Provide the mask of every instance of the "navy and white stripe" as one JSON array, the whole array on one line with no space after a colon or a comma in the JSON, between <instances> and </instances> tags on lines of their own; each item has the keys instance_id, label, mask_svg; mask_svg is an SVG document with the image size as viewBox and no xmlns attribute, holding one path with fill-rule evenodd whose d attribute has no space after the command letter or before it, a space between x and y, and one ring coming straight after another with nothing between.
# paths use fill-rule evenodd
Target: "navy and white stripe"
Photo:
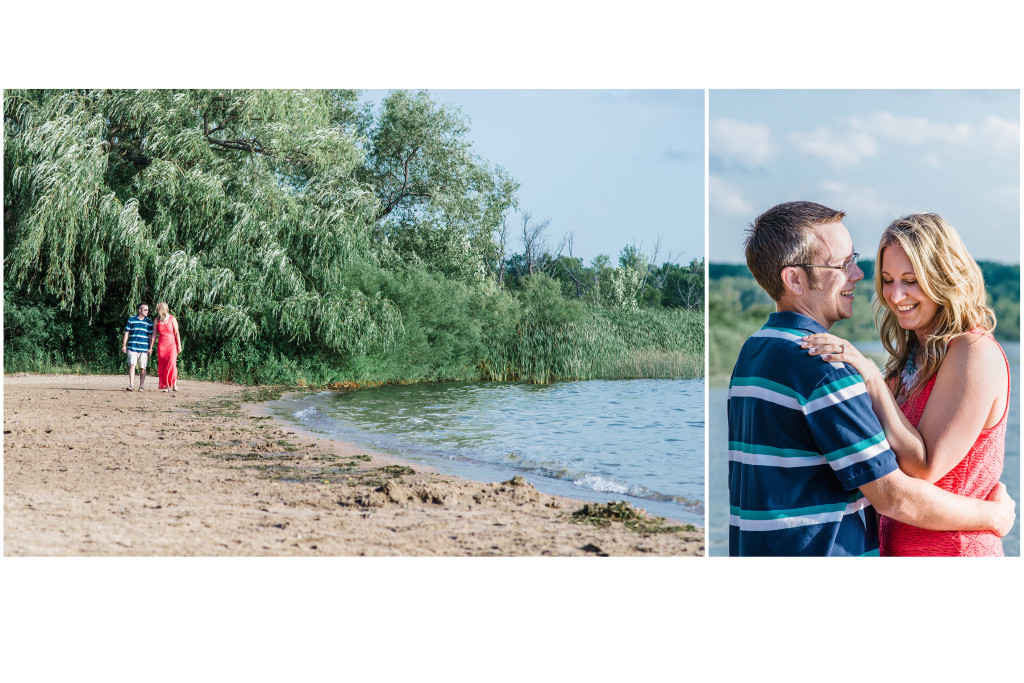
<instances>
[{"instance_id":1,"label":"navy and white stripe","mask_svg":"<svg viewBox=\"0 0 1024 683\"><path fill-rule=\"evenodd\" d=\"M153 329L153 321L148 317L141 319L137 316L131 316L127 322L124 331L129 333L127 348L128 351L141 352L146 353L149 349L149 339Z\"/></svg>"},{"instance_id":2,"label":"navy and white stripe","mask_svg":"<svg viewBox=\"0 0 1024 683\"><path fill-rule=\"evenodd\" d=\"M878 553L877 514L857 488L894 471L898 466L874 412L862 378L851 366L810 356L799 346L803 336L827 331L813 319L793 312L772 313L766 325L745 342L730 381L728 409L729 427L730 555L869 555Z\"/></svg>"}]
</instances>

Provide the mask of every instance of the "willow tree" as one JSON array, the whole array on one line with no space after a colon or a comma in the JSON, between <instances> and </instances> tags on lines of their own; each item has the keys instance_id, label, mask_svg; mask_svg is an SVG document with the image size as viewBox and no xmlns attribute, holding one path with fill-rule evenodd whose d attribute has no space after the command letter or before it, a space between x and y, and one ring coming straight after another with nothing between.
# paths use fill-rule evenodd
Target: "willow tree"
<instances>
[{"instance_id":1,"label":"willow tree","mask_svg":"<svg viewBox=\"0 0 1024 683\"><path fill-rule=\"evenodd\" d=\"M352 273L368 268L392 268L414 260L463 277L482 261L478 250L513 200L514 182L470 154L460 118L421 94L392 93L379 116L360 106L353 91L146 91L5 91L4 117L5 157L5 272L7 289L92 317L117 319L141 300L167 299L173 309L186 314L192 335L209 343L259 340L282 347L300 344L306 352L345 355L392 347L403 332L403 318L396 305ZM400 171L409 174L403 187L396 179Z\"/></svg>"},{"instance_id":2,"label":"willow tree","mask_svg":"<svg viewBox=\"0 0 1024 683\"><path fill-rule=\"evenodd\" d=\"M515 194L519 186L500 165L493 169L472 151L467 120L457 108L440 105L426 92L393 91L382 102L379 114L362 120L371 122L364 129L367 157L358 177L373 189L379 202L376 235L406 261L425 264L431 270L462 279L484 277L486 256L493 251L505 216L516 205Z\"/></svg>"}]
</instances>

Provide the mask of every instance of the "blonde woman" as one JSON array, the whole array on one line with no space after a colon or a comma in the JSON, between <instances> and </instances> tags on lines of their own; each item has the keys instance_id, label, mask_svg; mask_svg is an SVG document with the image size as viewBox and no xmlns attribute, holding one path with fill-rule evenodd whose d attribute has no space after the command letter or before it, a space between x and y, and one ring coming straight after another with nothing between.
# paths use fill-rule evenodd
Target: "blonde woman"
<instances>
[{"instance_id":1,"label":"blonde woman","mask_svg":"<svg viewBox=\"0 0 1024 683\"><path fill-rule=\"evenodd\" d=\"M159 388L165 392L177 391L177 373L176 362L177 356L182 350L182 346L178 323L175 317L170 314L167 302L159 302L156 308L157 314L152 335L150 339L149 351L151 355L156 342L157 350Z\"/></svg>"},{"instance_id":2,"label":"blonde woman","mask_svg":"<svg viewBox=\"0 0 1024 683\"><path fill-rule=\"evenodd\" d=\"M876 261L874 310L883 345L890 356L883 374L847 341L825 333L805 337L804 346L824 360L850 363L865 379L874 410L903 472L957 494L985 499L997 484L1003 468L1004 446L1010 387L1008 362L1001 347L992 336L996 323L993 311L987 305L982 273L953 227L936 213L906 215L890 224L881 238ZM1001 540L994 533L981 531L943 532L922 530L882 516L880 526L880 555L1002 556Z\"/></svg>"}]
</instances>

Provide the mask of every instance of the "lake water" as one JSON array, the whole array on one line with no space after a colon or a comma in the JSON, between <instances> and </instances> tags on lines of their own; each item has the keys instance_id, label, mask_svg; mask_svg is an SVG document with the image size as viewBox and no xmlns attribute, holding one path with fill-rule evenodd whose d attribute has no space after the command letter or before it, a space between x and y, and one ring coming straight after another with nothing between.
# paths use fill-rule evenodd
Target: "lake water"
<instances>
[{"instance_id":1,"label":"lake water","mask_svg":"<svg viewBox=\"0 0 1024 683\"><path fill-rule=\"evenodd\" d=\"M727 388L717 387L710 389L709 404L709 490L710 501L708 527L710 556L728 556L728 499L727 406ZM1011 404L1008 416L1004 468L1001 480L1006 486L1010 495L1017 503L1018 518L1010 534L1003 538L1004 555L1011 556L1020 556L1020 519L1022 507L1020 492L1020 343L1001 342L1009 362L1011 374ZM874 345L858 343L858 348L871 355L884 353L880 343Z\"/></svg>"},{"instance_id":2,"label":"lake water","mask_svg":"<svg viewBox=\"0 0 1024 683\"><path fill-rule=\"evenodd\" d=\"M624 500L651 513L704 527L704 380L597 380L537 385L522 383L453 383L394 386L351 392L326 392L270 402L274 414L312 431L427 464L447 473L483 482L504 481L521 475L543 492L598 502Z\"/></svg>"}]
</instances>

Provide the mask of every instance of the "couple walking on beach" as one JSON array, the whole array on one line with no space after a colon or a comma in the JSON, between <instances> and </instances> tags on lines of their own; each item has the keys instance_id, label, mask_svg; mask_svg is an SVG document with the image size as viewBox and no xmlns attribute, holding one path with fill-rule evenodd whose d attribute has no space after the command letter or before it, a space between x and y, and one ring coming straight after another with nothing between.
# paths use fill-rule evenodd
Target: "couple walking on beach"
<instances>
[{"instance_id":1,"label":"couple walking on beach","mask_svg":"<svg viewBox=\"0 0 1024 683\"><path fill-rule=\"evenodd\" d=\"M875 263L875 317L889 360L881 372L847 340L828 334L831 325L852 315L855 286L864 276L842 213L812 202L790 202L770 208L751 224L745 243L747 264L758 283L776 301L776 313L743 345L730 382L728 408L730 518L729 555L885 555L1002 556L1001 540L1013 528L1015 504L1000 482L1009 398L1009 366L1001 346L992 338L996 317L987 304L982 272L951 225L936 214L914 214L893 221L882 234Z\"/></svg>"},{"instance_id":2,"label":"couple walking on beach","mask_svg":"<svg viewBox=\"0 0 1024 683\"><path fill-rule=\"evenodd\" d=\"M135 366L139 367L140 378L138 391L144 391L148 359L156 345L159 382L159 388L165 392L177 391L177 376L176 359L182 348L178 322L170 313L166 302L159 302L157 306L157 314L155 322L148 317L149 309L147 304L141 302L137 308L137 315L129 317L124 330L122 352L127 354L128 376L127 391L133 391L134 385Z\"/></svg>"}]
</instances>

